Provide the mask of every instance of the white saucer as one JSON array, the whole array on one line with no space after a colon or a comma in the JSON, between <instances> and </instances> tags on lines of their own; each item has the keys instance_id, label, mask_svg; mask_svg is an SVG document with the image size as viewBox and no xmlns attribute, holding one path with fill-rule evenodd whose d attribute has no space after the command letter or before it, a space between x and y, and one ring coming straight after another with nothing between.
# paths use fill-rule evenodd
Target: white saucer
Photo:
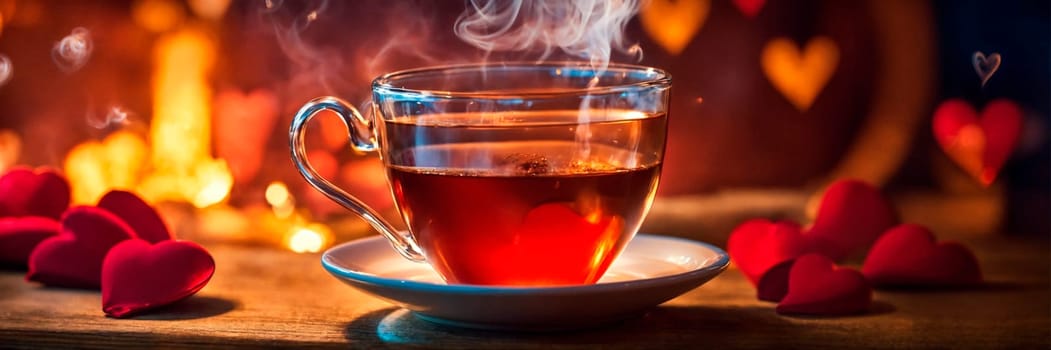
<instances>
[{"instance_id":1,"label":"white saucer","mask_svg":"<svg viewBox=\"0 0 1051 350\"><path fill-rule=\"evenodd\" d=\"M728 266L729 258L724 251L712 245L678 238L638 234L597 284L559 287L506 287L445 284L439 275L427 264L410 262L395 252L384 238L375 236L344 243L327 250L322 257L322 264L327 271L351 286L414 312L420 318L438 323L471 328L517 330L549 330L586 328L639 316L651 308L697 287L719 274Z\"/></svg>"}]
</instances>

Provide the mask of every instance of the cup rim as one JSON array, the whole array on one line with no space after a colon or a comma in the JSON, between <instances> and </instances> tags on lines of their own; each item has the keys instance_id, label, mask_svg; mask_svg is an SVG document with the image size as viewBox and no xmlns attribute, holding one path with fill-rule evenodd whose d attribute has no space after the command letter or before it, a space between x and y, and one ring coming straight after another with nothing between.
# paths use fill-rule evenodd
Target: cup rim
<instances>
[{"instance_id":1,"label":"cup rim","mask_svg":"<svg viewBox=\"0 0 1051 350\"><path fill-rule=\"evenodd\" d=\"M609 63L605 71L616 70L650 73L655 77L630 83L609 85L587 88L565 88L554 90L528 90L464 91L406 88L393 85L394 80L411 76L444 71L453 72L479 70L489 68L580 68L593 69L592 65L586 61L559 61L543 62L521 61L506 61L502 62L491 62L440 65L415 68L386 73L374 79L372 83L373 91L416 95L432 97L458 98L499 99L529 97L533 98L544 97L561 97L575 95L600 95L656 87L671 87L671 75L662 69L641 65L618 63Z\"/></svg>"}]
</instances>

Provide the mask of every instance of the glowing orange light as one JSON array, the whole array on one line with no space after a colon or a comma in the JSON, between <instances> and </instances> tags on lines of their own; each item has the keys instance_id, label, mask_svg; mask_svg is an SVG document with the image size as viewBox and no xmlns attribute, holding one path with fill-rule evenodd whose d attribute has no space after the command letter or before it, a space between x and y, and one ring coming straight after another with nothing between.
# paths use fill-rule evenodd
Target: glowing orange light
<instances>
[{"instance_id":1,"label":"glowing orange light","mask_svg":"<svg viewBox=\"0 0 1051 350\"><path fill-rule=\"evenodd\" d=\"M831 39L824 37L817 37L809 41L804 50L800 51L792 41L786 38L776 38L768 42L763 50L761 57L761 65L765 74L775 88L779 91L798 109L802 111L809 109L815 99L831 78L837 67L839 56L838 46Z\"/></svg>"},{"instance_id":2,"label":"glowing orange light","mask_svg":"<svg viewBox=\"0 0 1051 350\"><path fill-rule=\"evenodd\" d=\"M118 131L106 137L102 142L90 141L77 145L68 153L64 164L64 168L71 186L73 204L94 204L103 195L110 190L115 189L132 190L138 185L147 154L146 143L136 134L126 131Z\"/></svg>"},{"instance_id":3,"label":"glowing orange light","mask_svg":"<svg viewBox=\"0 0 1051 350\"><path fill-rule=\"evenodd\" d=\"M150 131L152 171L139 188L143 195L156 201L169 200L189 202L198 208L202 208L223 202L228 197L233 184L233 178L228 165L224 160L211 158L211 89L208 83L208 76L215 60L215 47L205 34L192 28L188 28L161 38L155 48L154 99L153 117Z\"/></svg>"},{"instance_id":4,"label":"glowing orange light","mask_svg":"<svg viewBox=\"0 0 1051 350\"><path fill-rule=\"evenodd\" d=\"M211 20L219 20L225 13L230 4L230 0L189 0L188 3L195 14L200 17Z\"/></svg>"},{"instance_id":5,"label":"glowing orange light","mask_svg":"<svg viewBox=\"0 0 1051 350\"><path fill-rule=\"evenodd\" d=\"M973 124L969 124L960 128L956 138L953 143L945 152L965 170L965 171L979 179L984 183L990 183L995 173L991 177L983 172L983 156L986 146L986 140L985 133L979 125Z\"/></svg>"},{"instance_id":6,"label":"glowing orange light","mask_svg":"<svg viewBox=\"0 0 1051 350\"><path fill-rule=\"evenodd\" d=\"M295 209L293 197L285 184L278 181L270 182L265 191L265 197L267 202L272 208L276 217L281 218L286 218L292 215Z\"/></svg>"},{"instance_id":7,"label":"glowing orange light","mask_svg":"<svg viewBox=\"0 0 1051 350\"><path fill-rule=\"evenodd\" d=\"M315 253L320 251L326 247L331 241L331 230L326 226L319 224L312 224L304 227L300 227L293 230L286 242L289 249L298 253Z\"/></svg>"},{"instance_id":8,"label":"glowing orange light","mask_svg":"<svg viewBox=\"0 0 1051 350\"><path fill-rule=\"evenodd\" d=\"M0 173L13 166L17 161L21 151L21 140L17 133L6 129L4 130L0 130Z\"/></svg>"},{"instance_id":9,"label":"glowing orange light","mask_svg":"<svg viewBox=\"0 0 1051 350\"><path fill-rule=\"evenodd\" d=\"M196 207L203 208L223 202L228 196L233 185L233 180L232 175L225 161L223 160L211 160L198 163L194 178L198 181L186 190L190 192L184 194L188 198L192 198L191 202Z\"/></svg>"},{"instance_id":10,"label":"glowing orange light","mask_svg":"<svg viewBox=\"0 0 1051 350\"><path fill-rule=\"evenodd\" d=\"M290 194L287 187L284 183L275 180L268 185L265 191L265 198L269 205L276 206L282 205L290 199Z\"/></svg>"},{"instance_id":11,"label":"glowing orange light","mask_svg":"<svg viewBox=\"0 0 1051 350\"><path fill-rule=\"evenodd\" d=\"M181 22L185 15L181 6L173 0L141 0L134 3L132 7L132 18L136 24L148 30L155 32L163 32L171 29Z\"/></svg>"},{"instance_id":12,"label":"glowing orange light","mask_svg":"<svg viewBox=\"0 0 1051 350\"><path fill-rule=\"evenodd\" d=\"M197 163L202 160L211 158L210 151L211 130L210 125L211 110L209 103L212 93L208 83L208 76L215 59L215 49L213 43L201 32L191 29L187 29L161 39L157 46L155 64L157 68L154 77L154 104L151 137L153 152L153 167L160 172L170 172L182 175L191 173Z\"/></svg>"},{"instance_id":13,"label":"glowing orange light","mask_svg":"<svg viewBox=\"0 0 1051 350\"><path fill-rule=\"evenodd\" d=\"M668 52L674 55L680 54L686 47L703 25L708 15L710 7L710 0L651 0L641 11L639 17L642 27L653 40Z\"/></svg>"}]
</instances>

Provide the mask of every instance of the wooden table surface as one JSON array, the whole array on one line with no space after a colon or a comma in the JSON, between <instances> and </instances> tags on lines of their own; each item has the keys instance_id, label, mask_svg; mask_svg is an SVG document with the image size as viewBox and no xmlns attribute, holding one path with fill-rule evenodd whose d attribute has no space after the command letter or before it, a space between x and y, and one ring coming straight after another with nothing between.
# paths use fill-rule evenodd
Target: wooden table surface
<instances>
[{"instance_id":1,"label":"wooden table surface","mask_svg":"<svg viewBox=\"0 0 1051 350\"><path fill-rule=\"evenodd\" d=\"M1048 348L1051 344L1051 288L1049 284L1049 247L1047 239L994 237L970 240L989 282L984 288L950 291L876 291L873 311L866 315L836 318L801 318L776 315L773 304L755 300L753 287L733 267L716 279L649 312L646 316L600 329L555 333L507 333L459 329L431 324L385 302L353 290L322 271L317 254L301 255L272 249L222 245L209 247L217 261L217 272L209 285L193 298L146 316L123 320L103 317L98 292L45 288L24 281L20 271L0 271L0 348L78 347L299 347L366 348L389 347L509 348L695 348L850 348L862 347L1009 348Z\"/></svg>"}]
</instances>

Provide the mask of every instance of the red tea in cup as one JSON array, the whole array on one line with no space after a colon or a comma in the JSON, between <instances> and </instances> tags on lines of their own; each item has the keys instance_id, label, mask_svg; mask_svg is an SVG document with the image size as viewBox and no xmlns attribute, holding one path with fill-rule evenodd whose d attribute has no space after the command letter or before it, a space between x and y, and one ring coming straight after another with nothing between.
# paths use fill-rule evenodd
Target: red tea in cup
<instances>
[{"instance_id":1,"label":"red tea in cup","mask_svg":"<svg viewBox=\"0 0 1051 350\"><path fill-rule=\"evenodd\" d=\"M448 283L511 286L558 286L596 283L640 228L655 196L665 147L669 77L662 71L646 67L613 64L599 71L584 63L565 63L449 66L392 73L373 81L373 119L365 118L344 101L329 97L316 99L299 111L291 127L293 159L308 182L340 204L362 217L388 238L404 257L429 263ZM360 151L378 151L384 163L395 201L408 227L408 235L399 232L365 204L321 178L306 164L302 128L320 110L333 110L350 126L351 146Z\"/></svg>"}]
</instances>

